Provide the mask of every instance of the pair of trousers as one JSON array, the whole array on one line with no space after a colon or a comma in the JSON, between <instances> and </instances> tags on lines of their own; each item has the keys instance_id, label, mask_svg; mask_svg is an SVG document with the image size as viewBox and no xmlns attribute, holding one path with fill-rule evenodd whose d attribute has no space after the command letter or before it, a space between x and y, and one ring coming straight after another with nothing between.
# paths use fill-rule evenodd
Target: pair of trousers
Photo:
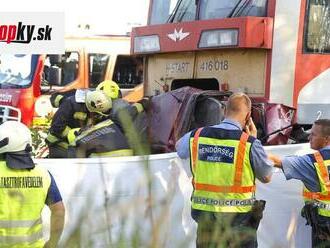
<instances>
[{"instance_id":1,"label":"pair of trousers","mask_svg":"<svg viewBox=\"0 0 330 248\"><path fill-rule=\"evenodd\" d=\"M211 212L194 210L193 217L198 224L197 233L196 247L199 248L233 248L240 247L253 248L257 247L256 228L250 226L251 218L253 218L250 213L213 213Z\"/></svg>"}]
</instances>

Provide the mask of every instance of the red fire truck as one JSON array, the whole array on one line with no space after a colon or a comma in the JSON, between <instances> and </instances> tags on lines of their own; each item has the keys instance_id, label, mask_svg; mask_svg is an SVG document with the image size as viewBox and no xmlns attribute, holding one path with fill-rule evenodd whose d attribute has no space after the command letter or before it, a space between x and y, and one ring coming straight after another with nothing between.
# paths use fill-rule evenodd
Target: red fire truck
<instances>
[{"instance_id":1,"label":"red fire truck","mask_svg":"<svg viewBox=\"0 0 330 248\"><path fill-rule=\"evenodd\" d=\"M94 36L92 37L66 37L65 42L65 54L59 55L18 55L0 54L0 122L11 119L18 119L28 125L33 123L37 125L44 124L48 117L54 110L50 104L49 95L55 91L66 91L75 88L95 88L98 83L104 80L108 79L116 81L122 89L124 97L132 101L142 98L143 95L141 86L143 73L142 58L129 55L130 43L130 36Z\"/></svg>"},{"instance_id":2,"label":"red fire truck","mask_svg":"<svg viewBox=\"0 0 330 248\"><path fill-rule=\"evenodd\" d=\"M330 98L328 94L330 87L330 2L326 0L174 0L150 0L148 26L133 28L131 38L131 53L144 56L144 95L154 95L188 85L203 89L230 91L244 91L253 99L254 103L259 104L267 115L272 106L285 105L298 109L294 120L301 125L311 125L316 118L330 118ZM294 112L287 110L283 116L275 115L265 122L274 123L279 118L286 118ZM272 131L268 124L268 134Z\"/></svg>"}]
</instances>

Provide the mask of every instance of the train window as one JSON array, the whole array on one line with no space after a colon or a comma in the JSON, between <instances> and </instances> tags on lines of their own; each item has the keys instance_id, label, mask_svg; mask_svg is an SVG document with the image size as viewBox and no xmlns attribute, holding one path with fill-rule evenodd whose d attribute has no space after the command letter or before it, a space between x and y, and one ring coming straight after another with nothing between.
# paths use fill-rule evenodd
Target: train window
<instances>
[{"instance_id":1,"label":"train window","mask_svg":"<svg viewBox=\"0 0 330 248\"><path fill-rule=\"evenodd\" d=\"M207 19L230 18L244 16L266 16L267 4L267 0L251 0L253 1L225 0L221 1L215 0L202 0L200 4L199 18L203 20Z\"/></svg>"},{"instance_id":2,"label":"train window","mask_svg":"<svg viewBox=\"0 0 330 248\"><path fill-rule=\"evenodd\" d=\"M196 1L192 0L181 0L183 1L178 1L178 2L171 15L169 18L168 22L172 22L173 23L189 21L195 20L196 14L197 5L196 7Z\"/></svg>"},{"instance_id":3,"label":"train window","mask_svg":"<svg viewBox=\"0 0 330 248\"><path fill-rule=\"evenodd\" d=\"M307 16L305 24L305 38L304 51L312 53L330 53L330 0L309 0L307 8Z\"/></svg>"},{"instance_id":4,"label":"train window","mask_svg":"<svg viewBox=\"0 0 330 248\"><path fill-rule=\"evenodd\" d=\"M177 5L178 0L153 0L152 2L152 6L150 16L150 24L154 25L155 24L162 24L167 22L176 5Z\"/></svg>"}]
</instances>

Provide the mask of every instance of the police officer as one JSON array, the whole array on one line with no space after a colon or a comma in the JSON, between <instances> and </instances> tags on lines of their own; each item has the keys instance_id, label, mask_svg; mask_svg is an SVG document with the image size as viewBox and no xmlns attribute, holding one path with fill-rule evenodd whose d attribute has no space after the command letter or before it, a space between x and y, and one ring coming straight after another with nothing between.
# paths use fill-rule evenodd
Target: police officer
<instances>
[{"instance_id":1,"label":"police officer","mask_svg":"<svg viewBox=\"0 0 330 248\"><path fill-rule=\"evenodd\" d=\"M1 207L0 216L0 247L56 247L63 230L65 211L61 196L54 179L50 173L42 167L35 165L30 156L31 146L31 135L30 131L24 124L13 121L8 121L0 125L0 154L2 157L0 161L0 203ZM42 210L45 204L50 208L51 214L51 227L49 240L45 243L43 237L41 215Z\"/></svg>"},{"instance_id":2,"label":"police officer","mask_svg":"<svg viewBox=\"0 0 330 248\"><path fill-rule=\"evenodd\" d=\"M282 168L284 174L287 180L294 179L300 180L304 183L303 197L305 201L305 205L302 212L303 216L307 219L307 223L312 226L312 247L330 247L330 183L329 179L330 159L330 119L319 119L314 122L309 138L310 147L317 151L314 153L301 156L289 156L282 159L274 155L269 156L274 160L275 166Z\"/></svg>"},{"instance_id":3,"label":"police officer","mask_svg":"<svg viewBox=\"0 0 330 248\"><path fill-rule=\"evenodd\" d=\"M71 136L70 132L75 131L75 128L79 128L84 127L90 124L94 121L101 121L109 115L98 115L102 112L100 112L93 114L90 111L89 112L85 102L77 102L74 95L65 99L53 117L49 133L46 139L49 149L49 157L54 158L67 158L68 156L67 152L68 146L68 135ZM98 104L103 106L102 111L105 113L110 111L112 104L110 99L102 92L98 91L101 94L93 94L94 99L93 100L93 104ZM92 119L91 115L95 115Z\"/></svg>"},{"instance_id":4,"label":"police officer","mask_svg":"<svg viewBox=\"0 0 330 248\"><path fill-rule=\"evenodd\" d=\"M251 117L251 101L248 96L242 93L235 93L228 98L225 119L220 124L209 127L200 128L184 135L176 144L177 152L180 158L190 158L191 168L193 179L193 191L191 199L192 211L192 217L198 224L196 246L201 247L217 247L230 245L236 247L257 247L256 232L261 218L265 202L255 200L255 177L264 183L270 182L273 164L269 161L260 141L256 139L256 129ZM225 237L225 233L230 234Z\"/></svg>"}]
</instances>

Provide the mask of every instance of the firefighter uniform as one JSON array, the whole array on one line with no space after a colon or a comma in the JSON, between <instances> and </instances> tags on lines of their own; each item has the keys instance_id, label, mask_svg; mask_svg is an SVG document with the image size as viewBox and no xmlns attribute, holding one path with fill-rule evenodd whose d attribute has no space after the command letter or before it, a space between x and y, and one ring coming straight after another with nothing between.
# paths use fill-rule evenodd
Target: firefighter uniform
<instances>
[{"instance_id":1,"label":"firefighter uniform","mask_svg":"<svg viewBox=\"0 0 330 248\"><path fill-rule=\"evenodd\" d=\"M70 149L69 153L70 157L105 157L128 156L133 156L133 150L129 146L125 136L120 129L112 120L109 119L99 123L94 126L83 131L81 133L75 140Z\"/></svg>"},{"instance_id":2,"label":"firefighter uniform","mask_svg":"<svg viewBox=\"0 0 330 248\"><path fill-rule=\"evenodd\" d=\"M43 247L44 243L42 230L41 213L44 206L51 181L50 175L41 167L37 166L32 170L13 170L7 167L5 161L0 161L0 189L1 187L0 196L1 207L0 218L0 242L3 246L16 244L20 246L16 247ZM14 191L17 194L13 197Z\"/></svg>"},{"instance_id":3,"label":"firefighter uniform","mask_svg":"<svg viewBox=\"0 0 330 248\"><path fill-rule=\"evenodd\" d=\"M144 153L144 149L141 149L141 143L147 144L147 114L149 99L144 99L139 102L132 104L130 104L126 101L122 99L113 100L113 107L110 113L110 119L117 124L127 137L131 137L136 136L135 141L133 147L136 154L141 155Z\"/></svg>"},{"instance_id":4,"label":"firefighter uniform","mask_svg":"<svg viewBox=\"0 0 330 248\"><path fill-rule=\"evenodd\" d=\"M49 147L49 157L54 158L67 158L67 153L68 146L67 135L71 129L86 126L88 122L88 111L86 107L85 103L80 103L76 102L74 95L67 98L61 103L60 107L55 114L52 121L46 141Z\"/></svg>"},{"instance_id":5,"label":"firefighter uniform","mask_svg":"<svg viewBox=\"0 0 330 248\"><path fill-rule=\"evenodd\" d=\"M146 110L144 105L143 104L138 102L138 103L131 104L126 101L126 100L120 98L118 99L113 100L113 104L111 113L110 114L110 119L119 119L119 115L120 111L125 111L128 115L133 121L136 119L137 115L141 113Z\"/></svg>"},{"instance_id":6,"label":"firefighter uniform","mask_svg":"<svg viewBox=\"0 0 330 248\"><path fill-rule=\"evenodd\" d=\"M91 106L87 101L88 92L86 95L86 103L77 102L75 94L77 90L73 90L66 92L56 93L52 95L51 102L54 107L59 107L58 111L54 115L49 133L46 139L49 149L49 157L54 158L64 158L68 157L68 147L69 143L68 138L68 134L73 140L76 132L71 129L83 127L89 124L94 124L110 119L117 124L120 129L128 133L133 131L137 133L141 138L146 139L146 130L145 125L146 115L139 115L146 110L146 106L149 105L149 99L143 99L138 103L130 104L123 99L119 98L121 95L119 87L115 82L107 80L99 84L95 92L102 92L111 103L111 111L102 113L96 109L94 105L96 102L95 100ZM88 116L88 112L95 112L99 115ZM132 126L135 130L130 130Z\"/></svg>"},{"instance_id":7,"label":"firefighter uniform","mask_svg":"<svg viewBox=\"0 0 330 248\"><path fill-rule=\"evenodd\" d=\"M30 155L31 145L32 141L29 129L21 123L13 121L8 121L0 126L0 153L1 155L0 166L0 241L1 247L15 248L19 247L26 248L44 247L45 243L43 236L41 213L45 204L49 206L60 203L62 199L54 179L49 172L40 166L35 165ZM64 228L60 228L52 233L50 238L56 233L61 233ZM55 223L51 223L51 228L57 228ZM64 222L64 217L60 219ZM52 211L51 216L55 215Z\"/></svg>"},{"instance_id":8,"label":"firefighter uniform","mask_svg":"<svg viewBox=\"0 0 330 248\"><path fill-rule=\"evenodd\" d=\"M51 103L54 108L59 108L59 107L63 101L64 100L69 97L72 96L74 96L77 90L75 89L73 89L68 91L62 92L56 92L51 95L50 100Z\"/></svg>"},{"instance_id":9,"label":"firefighter uniform","mask_svg":"<svg viewBox=\"0 0 330 248\"><path fill-rule=\"evenodd\" d=\"M146 140L146 115L145 113L148 109L150 100L147 98L141 99L138 103L130 104L125 100L121 98L122 96L120 89L117 83L111 80L106 80L100 83L99 83L96 89L104 92L108 97L112 99L113 103L113 107L110 115L110 119L112 120L123 129L128 136L130 132L133 131L139 135L140 140ZM134 130L129 130L132 126Z\"/></svg>"}]
</instances>

